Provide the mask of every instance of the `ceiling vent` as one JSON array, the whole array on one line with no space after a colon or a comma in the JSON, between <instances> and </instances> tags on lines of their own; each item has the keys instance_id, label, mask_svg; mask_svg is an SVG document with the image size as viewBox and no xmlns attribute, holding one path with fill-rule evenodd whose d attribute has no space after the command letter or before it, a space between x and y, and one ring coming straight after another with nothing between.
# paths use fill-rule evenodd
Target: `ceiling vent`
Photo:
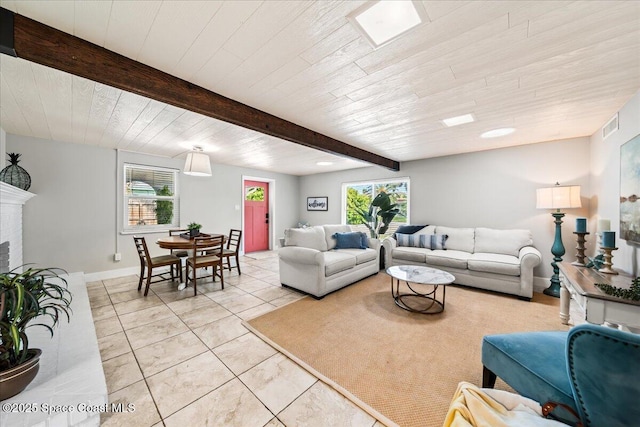
<instances>
[{"instance_id":1,"label":"ceiling vent","mask_svg":"<svg viewBox=\"0 0 640 427\"><path fill-rule=\"evenodd\" d=\"M618 116L618 112L603 126L602 130L602 134L603 140L605 139L613 133L617 131L619 127Z\"/></svg>"}]
</instances>

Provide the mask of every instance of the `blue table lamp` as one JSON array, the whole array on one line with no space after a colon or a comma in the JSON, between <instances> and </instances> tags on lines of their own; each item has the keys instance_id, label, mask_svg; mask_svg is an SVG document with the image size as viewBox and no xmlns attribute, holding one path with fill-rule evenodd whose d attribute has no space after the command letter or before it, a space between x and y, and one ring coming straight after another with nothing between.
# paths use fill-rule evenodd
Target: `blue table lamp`
<instances>
[{"instance_id":1,"label":"blue table lamp","mask_svg":"<svg viewBox=\"0 0 640 427\"><path fill-rule=\"evenodd\" d=\"M555 237L551 252L554 256L552 264L553 272L550 286L544 290L544 294L556 297L560 297L560 290L559 269L557 263L562 262L562 257L565 253L565 249L562 242L561 229L562 219L565 214L559 211L560 209L577 208L581 208L580 186L561 186L557 182L554 187L543 188L537 189L537 200L536 207L539 209L555 209L552 215L555 219Z\"/></svg>"}]
</instances>

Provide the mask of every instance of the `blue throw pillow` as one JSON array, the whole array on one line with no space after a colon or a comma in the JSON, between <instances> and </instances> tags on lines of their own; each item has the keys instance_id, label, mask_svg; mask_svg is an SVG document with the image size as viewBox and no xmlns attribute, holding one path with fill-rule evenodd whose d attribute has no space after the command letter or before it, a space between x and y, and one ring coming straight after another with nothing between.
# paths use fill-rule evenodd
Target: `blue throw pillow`
<instances>
[{"instance_id":1,"label":"blue throw pillow","mask_svg":"<svg viewBox=\"0 0 640 427\"><path fill-rule=\"evenodd\" d=\"M361 232L361 239L362 237L361 245L363 249L365 249L369 247L367 234L363 232Z\"/></svg>"},{"instance_id":2,"label":"blue throw pillow","mask_svg":"<svg viewBox=\"0 0 640 427\"><path fill-rule=\"evenodd\" d=\"M333 235L337 243L335 249L366 249L366 234L359 232L338 232Z\"/></svg>"}]
</instances>

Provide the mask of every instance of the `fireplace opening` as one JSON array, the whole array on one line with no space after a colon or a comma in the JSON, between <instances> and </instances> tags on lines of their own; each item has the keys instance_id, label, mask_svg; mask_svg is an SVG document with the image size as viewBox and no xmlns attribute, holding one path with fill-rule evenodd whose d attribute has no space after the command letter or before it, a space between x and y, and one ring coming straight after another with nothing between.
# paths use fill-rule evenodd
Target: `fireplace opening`
<instances>
[{"instance_id":1,"label":"fireplace opening","mask_svg":"<svg viewBox=\"0 0 640 427\"><path fill-rule=\"evenodd\" d=\"M0 273L5 273L10 271L10 254L9 250L10 244L9 240L4 242L0 243Z\"/></svg>"}]
</instances>

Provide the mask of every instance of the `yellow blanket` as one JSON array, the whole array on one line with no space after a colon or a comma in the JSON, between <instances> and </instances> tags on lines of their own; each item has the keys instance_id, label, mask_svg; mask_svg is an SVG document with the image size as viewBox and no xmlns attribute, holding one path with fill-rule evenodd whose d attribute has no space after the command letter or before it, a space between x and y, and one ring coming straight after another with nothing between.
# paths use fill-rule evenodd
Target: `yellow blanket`
<instances>
[{"instance_id":1,"label":"yellow blanket","mask_svg":"<svg viewBox=\"0 0 640 427\"><path fill-rule=\"evenodd\" d=\"M503 391L490 389L482 389L466 382L460 382L444 422L444 427L529 427L535 426L554 427L567 426L564 424L556 421L543 418L541 414L541 407L537 402L515 394Z\"/></svg>"}]
</instances>

